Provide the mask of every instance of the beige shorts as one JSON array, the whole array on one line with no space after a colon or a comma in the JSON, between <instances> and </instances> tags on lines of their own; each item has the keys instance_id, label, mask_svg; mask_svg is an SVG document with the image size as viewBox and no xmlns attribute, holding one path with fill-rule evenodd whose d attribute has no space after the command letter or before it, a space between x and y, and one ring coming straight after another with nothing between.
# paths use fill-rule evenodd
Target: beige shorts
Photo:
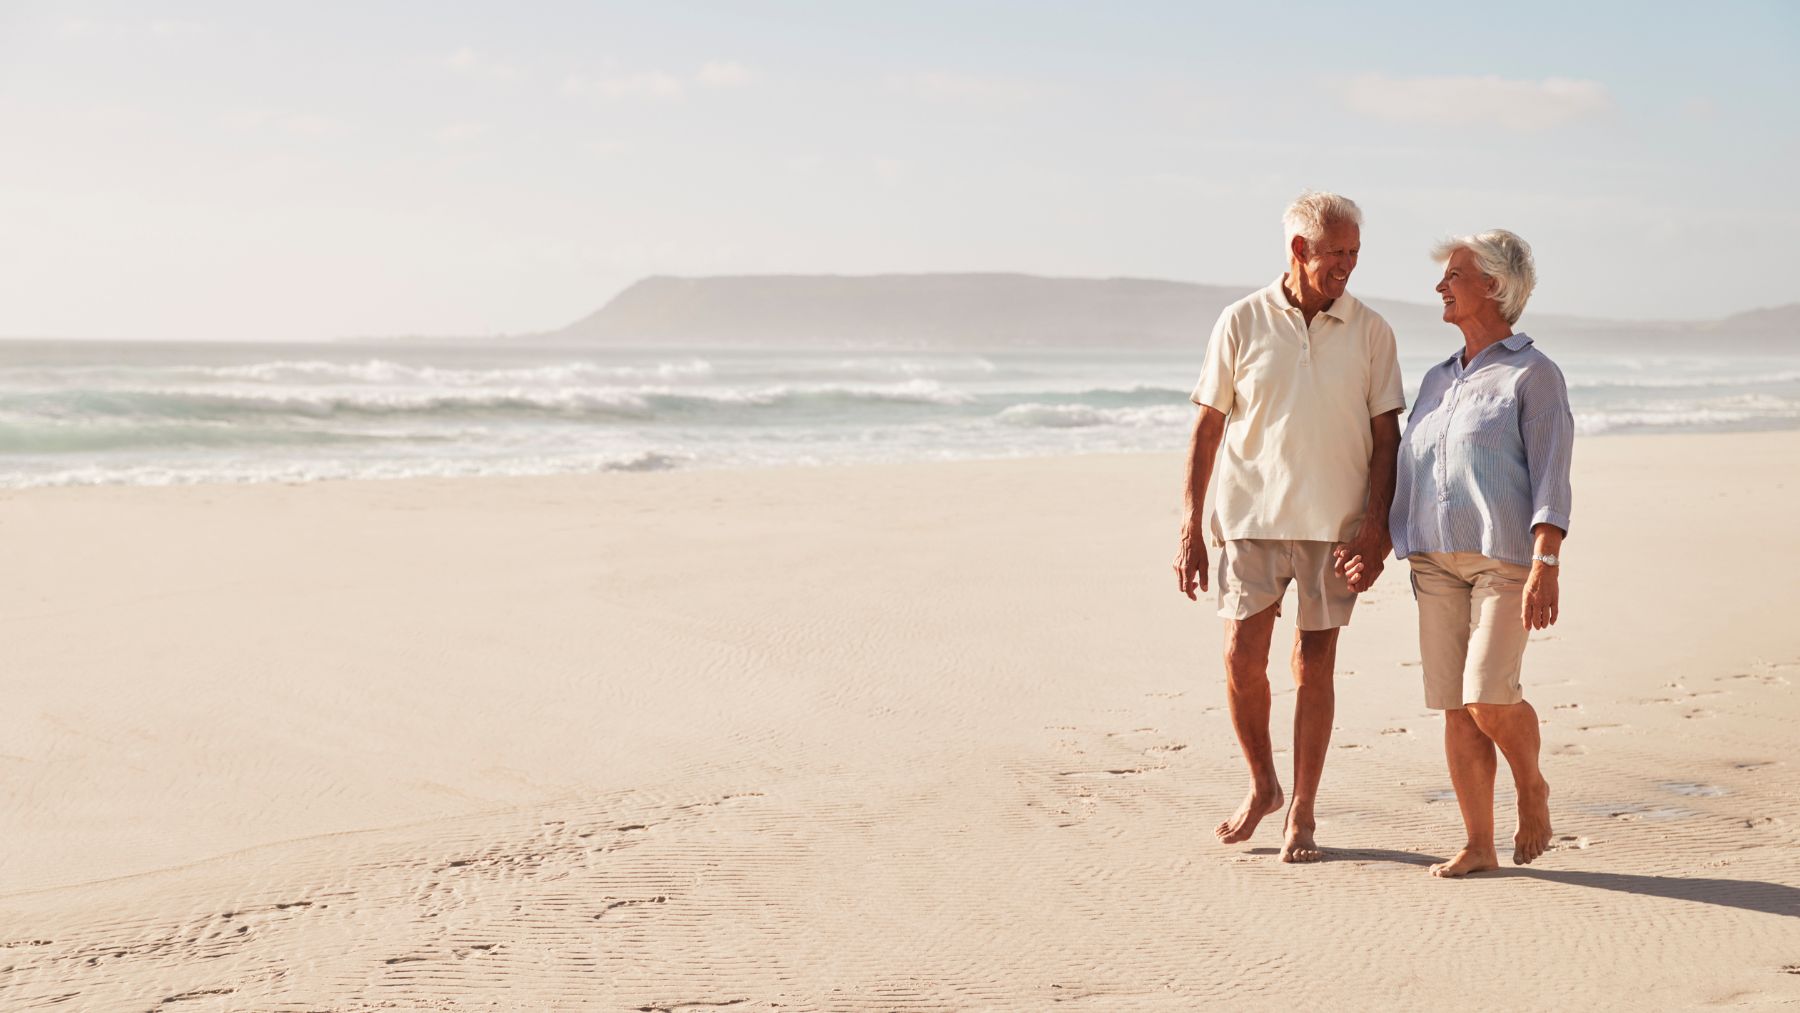
<instances>
[{"instance_id":1,"label":"beige shorts","mask_svg":"<svg viewBox=\"0 0 1800 1013\"><path fill-rule=\"evenodd\" d=\"M1419 615L1420 645L1427 707L1442 710L1460 709L1470 703L1511 704L1523 700L1520 678L1522 658L1529 635L1521 620L1522 595L1530 568L1470 552L1414 554L1408 557Z\"/></svg>"},{"instance_id":2,"label":"beige shorts","mask_svg":"<svg viewBox=\"0 0 1800 1013\"><path fill-rule=\"evenodd\" d=\"M1273 605L1280 616L1280 604L1290 581L1297 585L1298 606L1297 625L1300 630L1315 631L1347 626L1358 596L1333 569L1332 541L1243 539L1227 541L1222 549L1217 577L1219 617L1236 620L1248 619Z\"/></svg>"}]
</instances>

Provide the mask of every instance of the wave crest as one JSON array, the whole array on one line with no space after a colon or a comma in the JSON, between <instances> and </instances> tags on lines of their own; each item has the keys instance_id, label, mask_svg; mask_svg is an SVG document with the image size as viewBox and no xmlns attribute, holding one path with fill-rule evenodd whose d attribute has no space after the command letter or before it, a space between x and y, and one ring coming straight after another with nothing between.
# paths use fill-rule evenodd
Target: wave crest
<instances>
[{"instance_id":1,"label":"wave crest","mask_svg":"<svg viewBox=\"0 0 1800 1013\"><path fill-rule=\"evenodd\" d=\"M1162 405L1112 408L1104 408L1081 404L1057 404L1025 403L1007 407L994 418L1001 424L1033 427L1070 428L1100 426L1121 426L1135 428L1161 428L1186 424L1192 420L1192 410L1187 406Z\"/></svg>"}]
</instances>

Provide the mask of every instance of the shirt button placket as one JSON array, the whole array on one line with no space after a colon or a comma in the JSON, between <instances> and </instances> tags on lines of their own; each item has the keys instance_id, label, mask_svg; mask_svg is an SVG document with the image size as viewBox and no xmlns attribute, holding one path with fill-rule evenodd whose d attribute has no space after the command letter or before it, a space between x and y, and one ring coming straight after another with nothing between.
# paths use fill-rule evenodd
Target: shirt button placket
<instances>
[{"instance_id":1,"label":"shirt button placket","mask_svg":"<svg viewBox=\"0 0 1800 1013\"><path fill-rule=\"evenodd\" d=\"M1453 381L1445 399L1446 416L1444 425L1439 435L1440 449L1438 457L1438 484L1440 511L1444 513L1448 512L1448 481L1447 452L1450 423L1454 416L1457 390L1460 381Z\"/></svg>"}]
</instances>

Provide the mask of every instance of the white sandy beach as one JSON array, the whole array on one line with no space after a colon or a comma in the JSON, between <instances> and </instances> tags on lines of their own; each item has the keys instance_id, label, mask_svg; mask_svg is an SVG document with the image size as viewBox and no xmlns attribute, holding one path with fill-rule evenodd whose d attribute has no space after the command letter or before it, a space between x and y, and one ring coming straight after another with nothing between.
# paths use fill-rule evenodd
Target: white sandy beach
<instances>
[{"instance_id":1,"label":"white sandy beach","mask_svg":"<svg viewBox=\"0 0 1800 1013\"><path fill-rule=\"evenodd\" d=\"M1172 570L1182 465L1166 455L519 479L36 490L0 493L5 706L0 709L0 1010L640 1009L647 1010L1593 1009L1800 1006L1800 766L1794 758L1800 672L1800 433L1592 438L1579 443L1561 625L1533 639L1524 682L1542 717L1556 846L1532 867L1443 882L1424 871L1462 841L1434 715L1423 708L1406 571L1395 565L1362 603L1339 651L1337 728L1319 807L1323 865L1283 866L1276 820L1245 846L1220 847L1209 831L1240 799L1246 778L1223 708L1218 619L1176 593ZM1292 693L1277 698L1278 747L1286 742Z\"/></svg>"}]
</instances>

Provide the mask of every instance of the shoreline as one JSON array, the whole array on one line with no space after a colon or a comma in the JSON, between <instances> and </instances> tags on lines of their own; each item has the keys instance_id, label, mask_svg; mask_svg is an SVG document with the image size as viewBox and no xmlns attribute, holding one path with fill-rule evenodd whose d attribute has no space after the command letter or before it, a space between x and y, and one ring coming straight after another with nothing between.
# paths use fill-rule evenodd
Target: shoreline
<instances>
[{"instance_id":1,"label":"shoreline","mask_svg":"<svg viewBox=\"0 0 1800 1013\"><path fill-rule=\"evenodd\" d=\"M722 463L695 466L641 467L633 462L610 468L510 474L407 475L393 476L365 475L239 480L203 479L195 481L62 483L16 486L0 485L0 499L40 493L121 490L233 489L263 487L293 488L366 484L374 485L491 482L576 481L662 475L727 475L920 467L1001 465L1009 463L1037 463L1102 458L1155 458L1183 452L1180 447L1163 449L1073 450L1061 453L1023 452L1015 455L794 462L785 461L762 464ZM1800 419L1793 426L1700 430L1612 430L1577 435L1581 447L1594 440L1697 440L1800 436ZM651 450L639 457L660 458L667 456Z\"/></svg>"}]
</instances>

